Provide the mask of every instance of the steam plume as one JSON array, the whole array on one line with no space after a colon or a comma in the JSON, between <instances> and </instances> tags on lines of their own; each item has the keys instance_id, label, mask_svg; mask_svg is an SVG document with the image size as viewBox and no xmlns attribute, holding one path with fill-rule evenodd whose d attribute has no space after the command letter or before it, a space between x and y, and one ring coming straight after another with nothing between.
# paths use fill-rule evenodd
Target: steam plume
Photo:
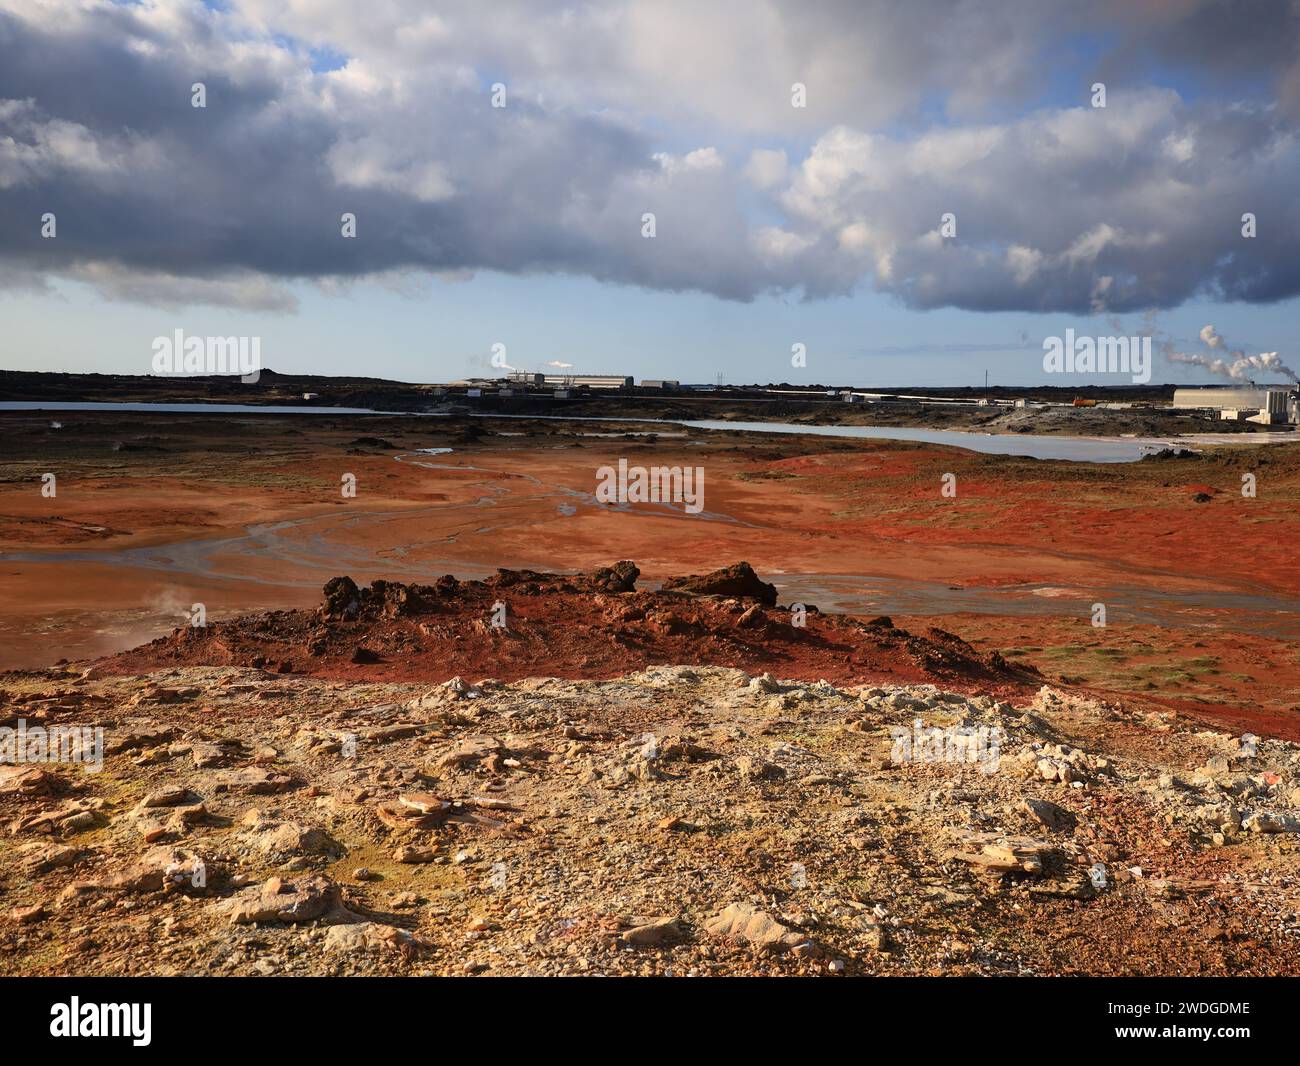
<instances>
[{"instance_id":1,"label":"steam plume","mask_svg":"<svg viewBox=\"0 0 1300 1066\"><path fill-rule=\"evenodd\" d=\"M1250 382L1256 374L1283 374L1293 382L1300 382L1300 376L1279 358L1276 352L1261 353L1257 355L1246 355L1244 351L1227 348L1226 339L1211 325L1205 325L1200 332L1200 339L1210 350L1221 350L1227 353L1226 359L1200 354L1169 352L1167 357L1174 363L1200 367L1218 376L1239 382Z\"/></svg>"}]
</instances>

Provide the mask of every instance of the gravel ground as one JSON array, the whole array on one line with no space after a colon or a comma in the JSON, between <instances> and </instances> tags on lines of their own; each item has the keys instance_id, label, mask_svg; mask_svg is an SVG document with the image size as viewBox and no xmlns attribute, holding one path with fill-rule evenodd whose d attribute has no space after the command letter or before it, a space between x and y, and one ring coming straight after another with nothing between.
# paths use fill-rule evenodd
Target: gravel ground
<instances>
[{"instance_id":1,"label":"gravel ground","mask_svg":"<svg viewBox=\"0 0 1300 1066\"><path fill-rule=\"evenodd\" d=\"M1124 710L1046 688L1023 706L921 686L839 687L706 667L657 667L610 681L451 682L437 687L276 677L255 669L189 667L142 676L97 679L69 672L7 676L0 715L10 728L95 723L105 727L103 770L60 764L0 767L1 972L8 974L1060 974L1296 973L1299 747L1205 732L1173 717Z\"/></svg>"}]
</instances>

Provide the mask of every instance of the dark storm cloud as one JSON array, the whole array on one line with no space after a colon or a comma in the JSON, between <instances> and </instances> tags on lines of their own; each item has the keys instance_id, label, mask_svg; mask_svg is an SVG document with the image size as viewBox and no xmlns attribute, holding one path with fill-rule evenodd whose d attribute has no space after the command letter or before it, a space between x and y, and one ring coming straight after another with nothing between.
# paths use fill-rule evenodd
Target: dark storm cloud
<instances>
[{"instance_id":1,"label":"dark storm cloud","mask_svg":"<svg viewBox=\"0 0 1300 1066\"><path fill-rule=\"evenodd\" d=\"M276 107L281 81L256 71L237 84L207 60L222 57L207 23L192 14L166 35L130 8L93 8L69 30L50 30L0 14L0 97L16 102L0 114L0 135L9 139L9 151L0 155L0 223L10 237L5 253L38 268L98 260L146 270L215 275L234 268L281 273L292 268L302 244L320 246L323 220L316 217L287 248L282 240L290 226L304 222L304 203L321 195L316 168L301 166L326 150L333 139L329 123L317 112ZM190 107L190 86L195 80L207 83L211 107L203 111ZM40 239L38 219L47 210L58 216L58 239ZM176 46L181 39L193 50L187 55ZM24 163L28 175L11 173ZM287 195L296 186L303 198ZM298 262L310 263L309 251Z\"/></svg>"},{"instance_id":2,"label":"dark storm cloud","mask_svg":"<svg viewBox=\"0 0 1300 1066\"><path fill-rule=\"evenodd\" d=\"M398 85L310 74L302 61L268 45L246 52L213 34L210 19L192 11L164 37L140 14L94 8L72 32L50 32L0 14L0 63L0 176L0 226L6 233L4 259L35 271L82 270L96 262L118 270L213 278L244 271L276 277L350 276L405 269L571 270L617 281L710 289L738 297L753 291L742 254L730 259L737 278L709 276L698 254L726 263L728 242L743 251L746 229L717 167L658 162L641 134L611 119L569 112L550 113L523 99L494 110L481 86L446 77L413 75ZM658 208L671 212L667 244L691 260L675 269L655 247L638 248L641 212ZM48 210L58 216L58 239L41 239L39 217ZM343 211L358 218L358 239L345 241L340 232ZM191 84L206 83L208 107L191 107Z\"/></svg>"},{"instance_id":3,"label":"dark storm cloud","mask_svg":"<svg viewBox=\"0 0 1300 1066\"><path fill-rule=\"evenodd\" d=\"M1105 24L1106 15L1115 15L1125 32L1100 61L1098 74L1121 83L1158 76L1169 68L1195 73L1208 87L1217 89L1250 82L1283 87L1300 69L1300 9L1294 0L1185 0L1173 4L1165 0L1128 0L1106 4L1099 14L1099 24Z\"/></svg>"},{"instance_id":4,"label":"dark storm cloud","mask_svg":"<svg viewBox=\"0 0 1300 1066\"><path fill-rule=\"evenodd\" d=\"M1295 70L1297 12L1292 4L975 4L946 0L923 4L615 3L583 8L544 4L384 4L359 17L354 4L247 0L224 14L194 3L13 5L0 3L0 286L38 285L49 275L89 282L111 298L171 304L207 301L269 310L294 306L280 283L416 272L564 272L664 290L697 290L742 301L768 289L830 296L869 283L919 308L1119 310L1170 306L1198 294L1267 302L1299 292L1296 129L1284 95ZM1115 72L1107 109L1080 106L1034 108L1055 58L1080 34L1106 42L1080 70ZM1204 73L1205 82L1256 95L1178 95L1144 84L1150 67ZM329 47L350 59L342 70L313 72L310 49ZM922 123L915 114L937 93L955 122ZM815 107L790 108L791 81L805 80ZM509 106L492 109L487 87L499 78L509 82ZM341 213L357 214L358 240L340 236ZM941 213L957 215L957 239L937 234ZM40 238L42 213L58 215L57 239ZM206 84L208 108L190 107L190 85ZM1258 215L1258 237L1241 238L1242 213ZM657 237L641 237L642 213L656 214ZM807 143L794 159L770 146Z\"/></svg>"}]
</instances>

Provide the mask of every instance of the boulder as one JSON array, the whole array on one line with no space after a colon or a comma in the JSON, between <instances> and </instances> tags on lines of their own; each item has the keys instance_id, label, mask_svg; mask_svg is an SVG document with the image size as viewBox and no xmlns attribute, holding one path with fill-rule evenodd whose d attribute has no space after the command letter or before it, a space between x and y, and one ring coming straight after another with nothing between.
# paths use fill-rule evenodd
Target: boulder
<instances>
[{"instance_id":1,"label":"boulder","mask_svg":"<svg viewBox=\"0 0 1300 1066\"><path fill-rule=\"evenodd\" d=\"M74 864L82 853L77 848L59 844L47 845L37 843L27 845L20 853L23 868L30 875L39 875Z\"/></svg>"},{"instance_id":2,"label":"boulder","mask_svg":"<svg viewBox=\"0 0 1300 1066\"><path fill-rule=\"evenodd\" d=\"M777 599L776 587L759 579L748 562L740 562L704 575L695 575L666 579L662 585L662 589L710 595L721 595L755 599L767 606L775 606Z\"/></svg>"},{"instance_id":3,"label":"boulder","mask_svg":"<svg viewBox=\"0 0 1300 1066\"><path fill-rule=\"evenodd\" d=\"M185 802L189 797L189 790L182 786L171 786L149 792L140 800L139 808L155 808L176 806Z\"/></svg>"},{"instance_id":4,"label":"boulder","mask_svg":"<svg viewBox=\"0 0 1300 1066\"><path fill-rule=\"evenodd\" d=\"M393 853L393 857L396 862L403 864L424 864L433 862L437 856L435 849L406 845L399 848Z\"/></svg>"},{"instance_id":5,"label":"boulder","mask_svg":"<svg viewBox=\"0 0 1300 1066\"><path fill-rule=\"evenodd\" d=\"M360 606L360 592L355 582L348 575L331 578L324 586L325 604L321 611L328 617L342 619L355 618Z\"/></svg>"},{"instance_id":6,"label":"boulder","mask_svg":"<svg viewBox=\"0 0 1300 1066\"><path fill-rule=\"evenodd\" d=\"M616 563L611 567L600 568L591 575L591 583L599 590L612 593L632 592L635 588L635 583L640 574L639 568L631 561L624 560Z\"/></svg>"},{"instance_id":7,"label":"boulder","mask_svg":"<svg viewBox=\"0 0 1300 1066\"><path fill-rule=\"evenodd\" d=\"M151 849L135 863L99 881L75 882L63 890L62 899L69 900L103 894L139 895L168 890L186 891L204 889L210 872L208 865L195 853L163 846Z\"/></svg>"},{"instance_id":8,"label":"boulder","mask_svg":"<svg viewBox=\"0 0 1300 1066\"><path fill-rule=\"evenodd\" d=\"M316 827L304 826L295 822L283 821L256 810L245 815L244 824L249 827L242 837L252 848L267 858L277 861L305 855L320 855L338 859L346 853L344 847L324 830Z\"/></svg>"},{"instance_id":9,"label":"boulder","mask_svg":"<svg viewBox=\"0 0 1300 1066\"><path fill-rule=\"evenodd\" d=\"M44 902L39 902L31 906L14 908L10 913L11 920L18 924L34 924L43 920L48 916Z\"/></svg>"}]
</instances>

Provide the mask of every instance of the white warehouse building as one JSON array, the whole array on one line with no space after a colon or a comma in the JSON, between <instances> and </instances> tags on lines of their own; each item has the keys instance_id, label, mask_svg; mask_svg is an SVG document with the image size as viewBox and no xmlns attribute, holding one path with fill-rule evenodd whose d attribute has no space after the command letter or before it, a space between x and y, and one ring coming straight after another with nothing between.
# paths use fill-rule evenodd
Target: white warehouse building
<instances>
[{"instance_id":1,"label":"white warehouse building","mask_svg":"<svg viewBox=\"0 0 1300 1066\"><path fill-rule=\"evenodd\" d=\"M1175 389L1172 406L1177 409L1210 409L1219 411L1223 418L1247 418L1268 424L1300 421L1296 387L1245 386L1207 387L1188 387Z\"/></svg>"}]
</instances>

